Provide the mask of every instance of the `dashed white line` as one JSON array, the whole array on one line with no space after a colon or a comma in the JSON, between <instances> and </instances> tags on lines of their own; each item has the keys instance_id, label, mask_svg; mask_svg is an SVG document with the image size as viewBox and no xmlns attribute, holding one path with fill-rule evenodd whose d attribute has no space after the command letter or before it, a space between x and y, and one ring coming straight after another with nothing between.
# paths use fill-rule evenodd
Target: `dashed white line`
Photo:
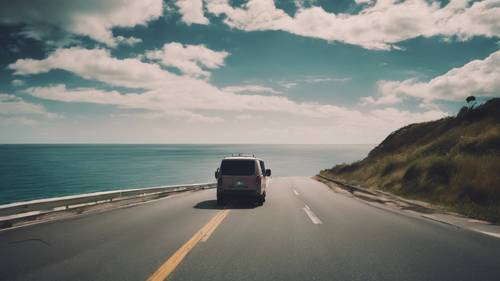
<instances>
[{"instance_id":1,"label":"dashed white line","mask_svg":"<svg viewBox=\"0 0 500 281\"><path fill-rule=\"evenodd\" d=\"M315 224L322 224L322 222L314 213L309 207L310 206L306 205L305 206L303 209L308 216L314 225Z\"/></svg>"},{"instance_id":2,"label":"dashed white line","mask_svg":"<svg viewBox=\"0 0 500 281\"><path fill-rule=\"evenodd\" d=\"M298 193L294 188L293 190L294 194L298 196L299 195L299 191Z\"/></svg>"}]
</instances>

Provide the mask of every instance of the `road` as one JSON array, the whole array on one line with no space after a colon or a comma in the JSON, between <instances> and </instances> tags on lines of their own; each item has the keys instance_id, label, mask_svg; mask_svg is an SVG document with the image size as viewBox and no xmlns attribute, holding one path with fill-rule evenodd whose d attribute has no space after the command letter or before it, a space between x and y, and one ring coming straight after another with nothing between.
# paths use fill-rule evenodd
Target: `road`
<instances>
[{"instance_id":1,"label":"road","mask_svg":"<svg viewBox=\"0 0 500 281\"><path fill-rule=\"evenodd\" d=\"M221 209L215 203L215 189L186 193L135 206L24 227L0 232L0 280L149 280L168 275L169 280L500 280L500 239L414 216L378 208L334 191L308 177L273 178L269 188L267 202L262 206L234 202Z\"/></svg>"}]
</instances>

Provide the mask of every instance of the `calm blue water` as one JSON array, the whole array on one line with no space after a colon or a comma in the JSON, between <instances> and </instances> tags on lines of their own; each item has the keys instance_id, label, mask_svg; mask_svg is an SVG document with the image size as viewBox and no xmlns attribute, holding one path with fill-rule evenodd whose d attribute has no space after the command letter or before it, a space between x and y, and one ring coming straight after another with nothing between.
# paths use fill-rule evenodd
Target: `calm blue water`
<instances>
[{"instance_id":1,"label":"calm blue water","mask_svg":"<svg viewBox=\"0 0 500 281\"><path fill-rule=\"evenodd\" d=\"M272 169L273 176L308 176L317 174L320 170L344 162L350 162L363 158L373 146L369 145L0 145L0 204L36 199L118 189L207 182L215 181L212 175L223 157L234 152L251 152L266 161L266 166Z\"/></svg>"}]
</instances>

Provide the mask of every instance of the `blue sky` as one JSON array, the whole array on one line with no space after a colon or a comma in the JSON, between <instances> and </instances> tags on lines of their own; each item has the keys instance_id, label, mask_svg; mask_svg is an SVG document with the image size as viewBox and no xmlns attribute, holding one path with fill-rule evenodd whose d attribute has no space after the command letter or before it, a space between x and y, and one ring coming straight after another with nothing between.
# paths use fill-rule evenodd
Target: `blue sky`
<instances>
[{"instance_id":1,"label":"blue sky","mask_svg":"<svg viewBox=\"0 0 500 281\"><path fill-rule=\"evenodd\" d=\"M0 143L304 143L378 143L390 132L406 124L436 119L456 113L468 95L476 95L480 101L500 95L500 0L468 1L371 1L367 0L345 1L200 0L74 1L69 4L61 0L43 1L20 0L0 6Z\"/></svg>"}]
</instances>

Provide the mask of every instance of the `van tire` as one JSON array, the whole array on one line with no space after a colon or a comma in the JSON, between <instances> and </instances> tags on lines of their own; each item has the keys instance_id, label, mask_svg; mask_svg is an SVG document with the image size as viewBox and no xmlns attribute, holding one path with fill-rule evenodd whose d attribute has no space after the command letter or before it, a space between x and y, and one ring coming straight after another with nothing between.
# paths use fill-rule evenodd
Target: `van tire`
<instances>
[{"instance_id":1,"label":"van tire","mask_svg":"<svg viewBox=\"0 0 500 281\"><path fill-rule=\"evenodd\" d=\"M259 205L263 205L265 201L265 195L259 195L258 197L257 195L257 200L256 200L258 204Z\"/></svg>"}]
</instances>

